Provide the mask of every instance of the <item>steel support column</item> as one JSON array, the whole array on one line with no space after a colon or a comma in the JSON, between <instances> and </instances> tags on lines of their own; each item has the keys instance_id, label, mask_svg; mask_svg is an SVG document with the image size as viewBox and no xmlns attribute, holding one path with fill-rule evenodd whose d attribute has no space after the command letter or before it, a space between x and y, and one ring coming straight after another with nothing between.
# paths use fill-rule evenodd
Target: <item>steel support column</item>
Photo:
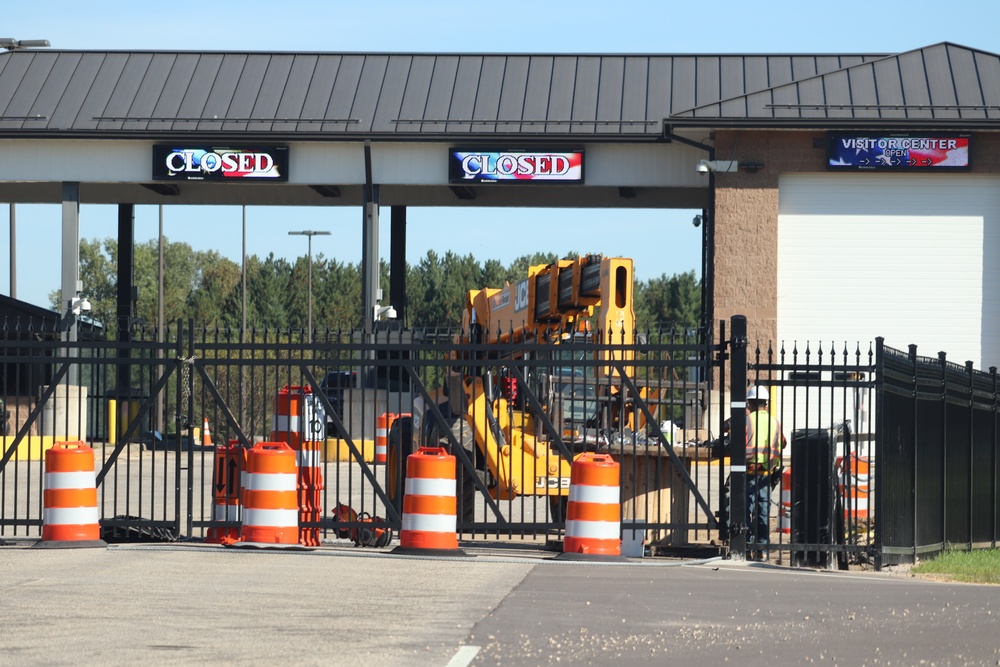
<instances>
[{"instance_id":1,"label":"steel support column","mask_svg":"<svg viewBox=\"0 0 1000 667\"><path fill-rule=\"evenodd\" d=\"M405 206L392 206L391 211L390 266L390 305L396 310L396 318L405 325L406 289L406 242L407 210Z\"/></svg>"},{"instance_id":2,"label":"steel support column","mask_svg":"<svg viewBox=\"0 0 1000 667\"><path fill-rule=\"evenodd\" d=\"M371 144L366 140L364 149L366 181L363 196L363 223L362 292L363 333L374 334L375 311L380 297L379 278L379 189L372 181Z\"/></svg>"},{"instance_id":3,"label":"steel support column","mask_svg":"<svg viewBox=\"0 0 1000 667\"><path fill-rule=\"evenodd\" d=\"M127 344L131 339L131 320L133 315L134 289L134 204L118 204L118 234L117 243L118 249L117 272L117 304L116 308L117 340ZM130 366L126 361L117 365L117 391L119 399L128 398L130 394ZM127 359L131 356L128 346L122 346L118 351L118 358Z\"/></svg>"},{"instance_id":4,"label":"steel support column","mask_svg":"<svg viewBox=\"0 0 1000 667\"><path fill-rule=\"evenodd\" d=\"M77 317L73 312L73 304L81 289L79 277L79 207L80 198L78 182L62 182L62 253L61 276L61 301L60 310L64 315L64 327L63 339L74 344L78 339ZM78 384L78 364L70 364L66 379L69 386ZM68 356L78 356L75 347L71 347L68 352Z\"/></svg>"},{"instance_id":5,"label":"steel support column","mask_svg":"<svg viewBox=\"0 0 1000 667\"><path fill-rule=\"evenodd\" d=\"M9 203L9 247L10 269L10 287L9 294L11 298L16 299L17 297L16 280L17 276L16 261L16 203Z\"/></svg>"}]
</instances>

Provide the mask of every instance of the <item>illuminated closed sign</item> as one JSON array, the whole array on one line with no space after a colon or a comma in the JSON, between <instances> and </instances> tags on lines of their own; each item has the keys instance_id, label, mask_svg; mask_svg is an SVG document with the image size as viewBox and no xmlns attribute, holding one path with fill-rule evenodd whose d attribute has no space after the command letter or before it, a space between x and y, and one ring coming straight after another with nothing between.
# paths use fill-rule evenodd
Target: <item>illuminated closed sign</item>
<instances>
[{"instance_id":1,"label":"illuminated closed sign","mask_svg":"<svg viewBox=\"0 0 1000 667\"><path fill-rule=\"evenodd\" d=\"M545 151L541 150L531 151L516 150L500 151L476 149L449 149L449 182L454 183L533 183L538 182L583 183L583 151Z\"/></svg>"},{"instance_id":2,"label":"illuminated closed sign","mask_svg":"<svg viewBox=\"0 0 1000 667\"><path fill-rule=\"evenodd\" d=\"M930 134L886 134L831 132L828 136L828 169L835 170L917 171L966 170L970 167L969 157L970 139L968 135Z\"/></svg>"},{"instance_id":3,"label":"illuminated closed sign","mask_svg":"<svg viewBox=\"0 0 1000 667\"><path fill-rule=\"evenodd\" d=\"M153 146L153 180L237 181L242 180L254 180L278 182L288 182L288 146L262 146L244 147L200 146L164 144Z\"/></svg>"}]
</instances>

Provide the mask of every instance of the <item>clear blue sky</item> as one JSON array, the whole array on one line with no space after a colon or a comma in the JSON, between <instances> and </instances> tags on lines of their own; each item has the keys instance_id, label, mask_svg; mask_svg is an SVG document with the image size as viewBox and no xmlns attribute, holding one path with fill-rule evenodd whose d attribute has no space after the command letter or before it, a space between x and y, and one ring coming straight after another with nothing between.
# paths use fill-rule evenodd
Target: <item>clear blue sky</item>
<instances>
[{"instance_id":1,"label":"clear blue sky","mask_svg":"<svg viewBox=\"0 0 1000 667\"><path fill-rule=\"evenodd\" d=\"M49 0L43 3L5 2L0 18L0 37L50 40L53 48L187 50L626 53L894 53L946 41L1000 53L1000 3L995 0L956 0L951 3L923 0L842 0L833 4L777 0L762 3L728 0L683 3L664 0L459 2L355 0L213 3L185 0L165 2ZM691 226L692 210L617 211L613 210L439 209L409 208L408 261L414 263L431 248L506 262L529 252L591 252L634 257L639 280L693 270L700 274L700 231ZM248 208L248 253L265 256L270 252L292 259L306 254L306 239L288 236L286 231L307 229L330 230L332 236L314 238L313 253L356 264L361 258L361 208L309 209ZM59 287L60 213L59 206L17 205L17 297L47 307L49 293ZM200 249L215 249L239 262L242 213L239 207L166 207L165 236ZM81 206L81 234L85 239L116 236L116 206ZM9 294L9 206L0 202L0 293ZM158 211L154 205L136 209L136 240L140 242L157 237ZM388 216L383 216L382 257L388 258Z\"/></svg>"}]
</instances>

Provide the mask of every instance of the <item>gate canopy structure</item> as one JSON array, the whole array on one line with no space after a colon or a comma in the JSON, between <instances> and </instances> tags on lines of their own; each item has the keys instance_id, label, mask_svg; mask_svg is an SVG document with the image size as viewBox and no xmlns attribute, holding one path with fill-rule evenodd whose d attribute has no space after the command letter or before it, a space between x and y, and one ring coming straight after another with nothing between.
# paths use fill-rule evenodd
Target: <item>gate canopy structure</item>
<instances>
[{"instance_id":1,"label":"gate canopy structure","mask_svg":"<svg viewBox=\"0 0 1000 667\"><path fill-rule=\"evenodd\" d=\"M683 139L669 135L664 119L713 102L866 62L876 56L562 55L390 54L38 51L18 50L0 56L0 202L63 203L63 295L74 295L77 285L78 208L80 204L186 204L364 206L364 283L362 313L368 321L378 300L378 206L398 207L400 225L393 225L392 248L405 247L405 206L506 206L529 207L690 208L710 210L709 179L695 169L700 159L710 156L710 133L700 130ZM276 178L216 178L198 173L165 174L162 151L210 151L221 148L281 151L287 172ZM553 155L580 167L571 181L547 179L543 166ZM455 154L494 154L477 176L454 173L463 158ZM540 165L512 178L479 178L483 172L511 171L512 160ZM119 215L119 247L131 247L130 207ZM120 283L119 310L128 312L129 285ZM712 220L706 214L705 243L711 244ZM394 259L392 276L406 274ZM711 267L706 266L706 286L711 286Z\"/></svg>"},{"instance_id":2,"label":"gate canopy structure","mask_svg":"<svg viewBox=\"0 0 1000 667\"><path fill-rule=\"evenodd\" d=\"M707 182L694 169L703 152L686 145L665 146L664 119L721 100L868 61L874 56L451 55L287 53L22 51L0 54L0 146L6 158L0 166L0 201L60 202L60 181L81 182L81 203L118 203L359 205L367 181L379 186L381 205L449 205L473 203L496 206L705 207ZM153 181L151 144L175 142L290 145L288 180L277 187L247 188L207 181L185 181L173 189ZM505 150L541 145L586 149L582 188L534 183L531 188L501 187L464 192L448 181L447 148L463 143ZM371 162L365 160L364 141L371 141Z\"/></svg>"}]
</instances>

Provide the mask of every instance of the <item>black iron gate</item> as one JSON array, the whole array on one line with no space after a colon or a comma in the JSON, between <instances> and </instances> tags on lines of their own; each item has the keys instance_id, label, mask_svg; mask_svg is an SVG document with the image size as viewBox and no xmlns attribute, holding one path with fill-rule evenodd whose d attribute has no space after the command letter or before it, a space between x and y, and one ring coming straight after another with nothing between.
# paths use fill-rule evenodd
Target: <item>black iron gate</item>
<instances>
[{"instance_id":1,"label":"black iron gate","mask_svg":"<svg viewBox=\"0 0 1000 667\"><path fill-rule=\"evenodd\" d=\"M654 547L664 550L717 543L722 471L711 441L721 419L712 380L724 357L705 331L647 331L634 346L595 343L567 345L553 358L551 346L456 346L452 331L344 330L322 332L307 343L299 332L210 330L179 323L158 339L155 331L137 331L129 343L95 340L66 343L53 331L0 343L11 429L0 462L2 497L0 528L5 535L37 535L42 521L43 452L54 440L83 440L95 449L102 530L109 539L201 539L212 529L232 527L216 510L224 495L237 493L217 477L216 457L219 444L246 448L272 438L277 395L283 391L301 392L310 411L322 421L320 510L305 527L320 529L325 539L336 539L356 524L333 511L340 503L360 514L380 516L398 531L405 457L419 444L445 444L457 459L460 477L476 490L458 525L463 537L535 543L558 540L564 523L558 502L566 491L527 484L515 492L498 492L498 473L485 461L482 447L470 446L463 432L451 433L457 415L437 413L439 441L420 443L426 433L408 422L415 400L436 406L459 357L467 374L498 386L502 376L518 384L520 418L529 413L535 421L531 436L564 461L584 451L611 453L621 464L624 520L646 530ZM382 436L391 441L385 464L374 453ZM380 418L394 423L388 434L379 434ZM474 431L475 421L467 417L462 424Z\"/></svg>"}]
</instances>

